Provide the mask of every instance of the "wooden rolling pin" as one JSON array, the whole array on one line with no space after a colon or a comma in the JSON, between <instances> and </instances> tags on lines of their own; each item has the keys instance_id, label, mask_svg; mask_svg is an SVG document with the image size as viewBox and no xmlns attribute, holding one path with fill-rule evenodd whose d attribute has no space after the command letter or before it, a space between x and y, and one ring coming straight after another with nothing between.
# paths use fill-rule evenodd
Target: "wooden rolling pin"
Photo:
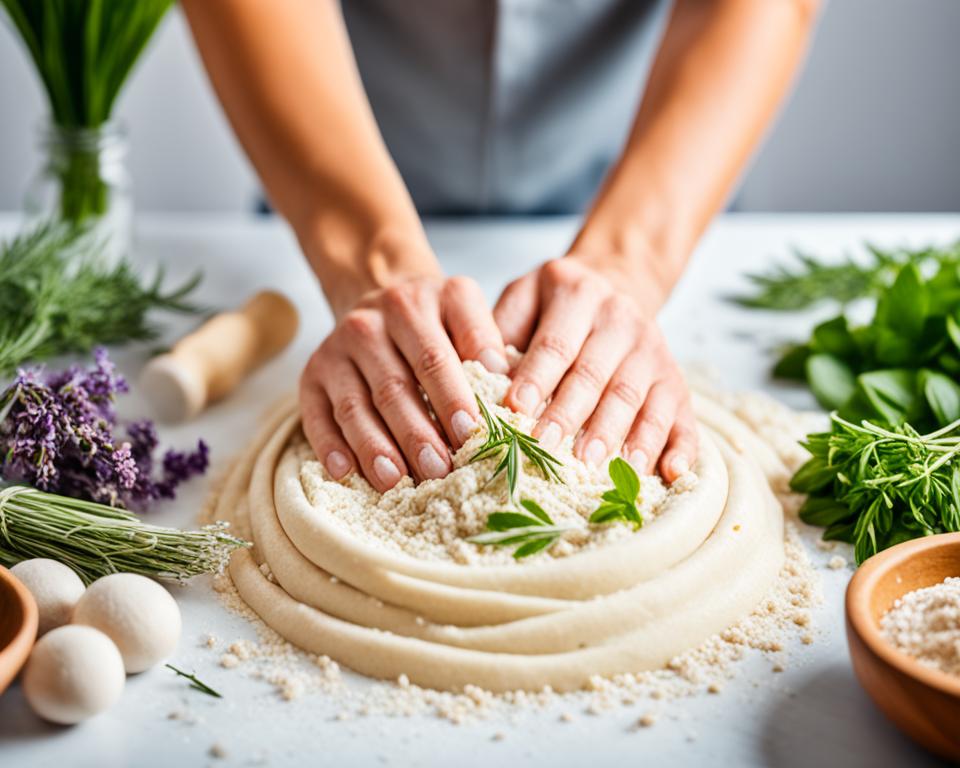
<instances>
[{"instance_id":1,"label":"wooden rolling pin","mask_svg":"<svg viewBox=\"0 0 960 768\"><path fill-rule=\"evenodd\" d=\"M144 368L140 382L142 392L151 402L159 419L169 422L179 422L193 417L209 404L223 398L232 391L253 371L281 352L294 339L299 323L297 310L286 297L274 291L262 291L253 296L240 310L217 314L194 332L177 342L170 352L154 358Z\"/></svg>"}]
</instances>

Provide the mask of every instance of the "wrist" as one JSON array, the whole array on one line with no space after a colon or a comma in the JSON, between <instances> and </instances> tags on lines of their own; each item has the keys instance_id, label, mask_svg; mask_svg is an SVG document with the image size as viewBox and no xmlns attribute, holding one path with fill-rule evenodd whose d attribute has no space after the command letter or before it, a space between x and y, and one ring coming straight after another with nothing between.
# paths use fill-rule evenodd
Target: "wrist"
<instances>
[{"instance_id":1,"label":"wrist","mask_svg":"<svg viewBox=\"0 0 960 768\"><path fill-rule=\"evenodd\" d=\"M338 318L352 307L367 293L414 278L440 275L441 271L416 214L381 217L366 219L333 211L325 211L304 227L298 227L297 232L302 248L320 282L334 315Z\"/></svg>"}]
</instances>

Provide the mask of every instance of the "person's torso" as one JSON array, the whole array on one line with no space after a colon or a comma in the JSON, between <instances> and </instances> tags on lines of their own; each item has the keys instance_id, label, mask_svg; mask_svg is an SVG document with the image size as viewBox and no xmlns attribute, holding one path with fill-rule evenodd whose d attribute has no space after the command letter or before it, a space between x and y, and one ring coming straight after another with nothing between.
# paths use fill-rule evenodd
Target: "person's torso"
<instances>
[{"instance_id":1,"label":"person's torso","mask_svg":"<svg viewBox=\"0 0 960 768\"><path fill-rule=\"evenodd\" d=\"M560 213L582 211L626 141L671 0L342 0L343 12L363 81L383 136L421 213Z\"/></svg>"}]
</instances>

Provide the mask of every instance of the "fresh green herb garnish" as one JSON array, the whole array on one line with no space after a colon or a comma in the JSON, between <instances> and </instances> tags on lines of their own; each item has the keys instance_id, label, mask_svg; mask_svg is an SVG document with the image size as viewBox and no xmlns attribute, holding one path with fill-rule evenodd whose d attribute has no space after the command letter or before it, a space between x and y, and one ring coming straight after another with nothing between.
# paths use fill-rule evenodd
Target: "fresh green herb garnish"
<instances>
[{"instance_id":1,"label":"fresh green herb garnish","mask_svg":"<svg viewBox=\"0 0 960 768\"><path fill-rule=\"evenodd\" d=\"M478 396L477 402L487 429L487 440L469 459L470 463L497 456L501 457L488 482L489 484L502 473L506 473L510 501L516 499L516 491L522 468L521 454L538 469L545 479L564 483L558 471L561 462L538 445L537 439L522 433L498 416L494 417Z\"/></svg>"},{"instance_id":2,"label":"fresh green herb garnish","mask_svg":"<svg viewBox=\"0 0 960 768\"><path fill-rule=\"evenodd\" d=\"M638 476L630 464L621 458L616 456L609 464L608 471L615 488L602 493L603 502L592 514L588 521L593 524L601 524L620 521L632 524L635 530L643 526L643 518L636 505L640 489L640 482Z\"/></svg>"},{"instance_id":3,"label":"fresh green herb garnish","mask_svg":"<svg viewBox=\"0 0 960 768\"><path fill-rule=\"evenodd\" d=\"M160 269L152 281L144 284L128 262L107 265L98 258L98 245L93 237L70 225L53 223L39 226L0 246L0 375L11 372L28 361L37 361L66 353L85 352L98 345L153 338L157 331L147 320L148 311L156 309L178 312L195 312L199 309L185 300L201 280L199 274L169 291L162 289L164 274Z\"/></svg>"},{"instance_id":4,"label":"fresh green herb garnish","mask_svg":"<svg viewBox=\"0 0 960 768\"><path fill-rule=\"evenodd\" d=\"M806 381L819 403L829 410L837 410L842 418L857 423L862 420L893 425L909 422L920 431L928 431L960 418L960 386L955 382L960 374L960 257L953 261L944 260L934 274L926 279L913 262L901 267L894 281L879 297L872 320L866 326L852 327L843 314L816 326L807 342L791 347L773 369L776 376Z\"/></svg>"},{"instance_id":5,"label":"fresh green herb garnish","mask_svg":"<svg viewBox=\"0 0 960 768\"><path fill-rule=\"evenodd\" d=\"M190 681L190 688L197 690L216 698L223 698L221 694L209 686L198 679L195 674L189 674L179 669L171 664L167 663L164 666L172 671L178 676L182 677Z\"/></svg>"},{"instance_id":6,"label":"fresh green herb garnish","mask_svg":"<svg viewBox=\"0 0 960 768\"><path fill-rule=\"evenodd\" d=\"M519 504L528 514L517 511L493 512L488 518L486 525L489 532L470 537L466 540L479 545L499 546L519 545L512 555L518 560L548 548L557 541L568 528L557 526L546 512L535 502L529 499L522 499Z\"/></svg>"},{"instance_id":7,"label":"fresh green herb garnish","mask_svg":"<svg viewBox=\"0 0 960 768\"><path fill-rule=\"evenodd\" d=\"M867 422L857 425L833 414L831 431L809 435L805 443L812 456L792 478L791 489L810 495L800 511L800 517L809 524L826 527L824 537L853 543L858 564L879 551L902 541L930 534L960 531L960 418L929 434L919 434L909 423L888 428Z\"/></svg>"},{"instance_id":8,"label":"fresh green herb garnish","mask_svg":"<svg viewBox=\"0 0 960 768\"><path fill-rule=\"evenodd\" d=\"M901 267L909 262L921 267L957 262L960 258L960 241L944 248L904 249L883 249L867 244L869 260L857 261L848 256L843 262L825 261L798 251L794 253L797 265L794 269L780 264L764 274L751 274L747 276L756 289L754 293L735 296L731 299L742 306L767 310L788 311L804 309L820 302L830 300L843 304L862 298L877 296L892 284Z\"/></svg>"}]
</instances>

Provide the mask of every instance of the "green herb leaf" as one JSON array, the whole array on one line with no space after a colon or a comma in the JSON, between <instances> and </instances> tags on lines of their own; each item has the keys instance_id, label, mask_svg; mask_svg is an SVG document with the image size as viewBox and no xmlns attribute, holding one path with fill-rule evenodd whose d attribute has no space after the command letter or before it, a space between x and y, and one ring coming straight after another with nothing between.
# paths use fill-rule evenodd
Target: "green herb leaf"
<instances>
[{"instance_id":1,"label":"green herb leaf","mask_svg":"<svg viewBox=\"0 0 960 768\"><path fill-rule=\"evenodd\" d=\"M639 494L640 488L640 481L633 467L626 461L620 457L615 457L609 462L608 473L621 499L626 502L633 503Z\"/></svg>"},{"instance_id":2,"label":"green herb leaf","mask_svg":"<svg viewBox=\"0 0 960 768\"><path fill-rule=\"evenodd\" d=\"M960 387L949 377L934 370L922 370L919 375L919 381L927 402L939 423L943 424L952 422L960 419Z\"/></svg>"},{"instance_id":3,"label":"green herb leaf","mask_svg":"<svg viewBox=\"0 0 960 768\"><path fill-rule=\"evenodd\" d=\"M221 694L209 686L198 679L195 674L189 674L179 669L171 664L167 663L164 666L172 671L178 676L185 678L190 681L190 688L194 689L216 698L223 698Z\"/></svg>"},{"instance_id":4,"label":"green herb leaf","mask_svg":"<svg viewBox=\"0 0 960 768\"><path fill-rule=\"evenodd\" d=\"M601 497L604 502L590 515L589 522L593 524L604 524L617 521L629 522L636 530L642 526L643 520L636 504L640 489L640 480L632 466L620 457L616 457L608 464L608 473L615 487L603 493Z\"/></svg>"},{"instance_id":5,"label":"green herb leaf","mask_svg":"<svg viewBox=\"0 0 960 768\"><path fill-rule=\"evenodd\" d=\"M853 395L856 387L856 379L853 372L847 364L830 354L825 353L811 354L806 362L807 377L810 387L820 404L825 408L832 410L842 408L850 399Z\"/></svg>"},{"instance_id":6,"label":"green herb leaf","mask_svg":"<svg viewBox=\"0 0 960 768\"><path fill-rule=\"evenodd\" d=\"M560 539L563 533L568 529L555 525L550 517L537 503L530 499L521 499L520 506L531 514L510 511L493 513L488 516L486 527L489 532L469 537L466 541L485 546L502 546L519 545L513 556L518 559L529 556L547 548Z\"/></svg>"}]
</instances>

